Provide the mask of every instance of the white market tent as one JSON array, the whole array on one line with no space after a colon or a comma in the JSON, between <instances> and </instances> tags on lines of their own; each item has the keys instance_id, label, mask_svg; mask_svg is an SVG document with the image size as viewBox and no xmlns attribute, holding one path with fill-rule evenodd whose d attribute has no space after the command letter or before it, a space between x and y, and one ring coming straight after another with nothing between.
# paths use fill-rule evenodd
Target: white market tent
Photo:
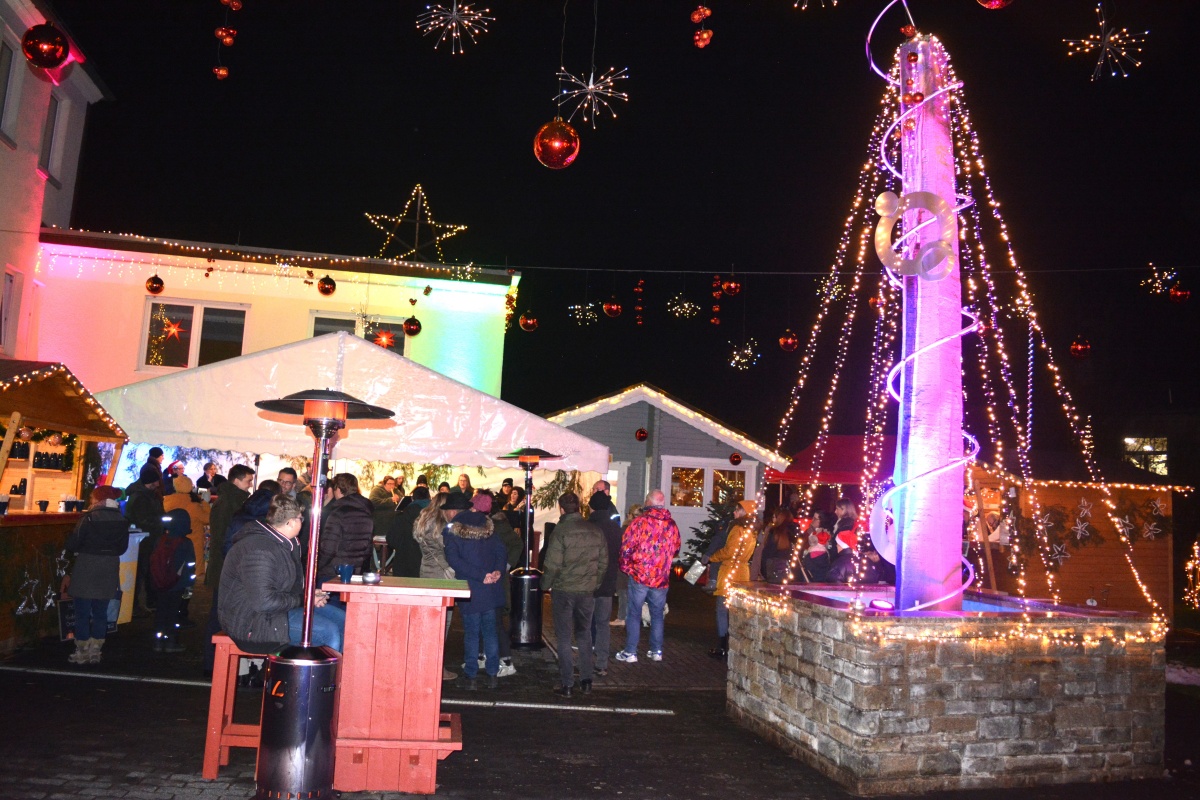
<instances>
[{"instance_id":1,"label":"white market tent","mask_svg":"<svg viewBox=\"0 0 1200 800\"><path fill-rule=\"evenodd\" d=\"M337 332L97 393L96 397L113 418L120 420L131 441L277 455L312 456L313 438L299 418L258 410L255 401L278 398L307 389L335 389L396 412L394 419L383 421L349 421L334 450L337 458L487 467L514 468L517 463L497 458L520 447L538 447L564 457L544 464L546 468L606 473L609 467L608 447L345 332Z\"/></svg>"}]
</instances>

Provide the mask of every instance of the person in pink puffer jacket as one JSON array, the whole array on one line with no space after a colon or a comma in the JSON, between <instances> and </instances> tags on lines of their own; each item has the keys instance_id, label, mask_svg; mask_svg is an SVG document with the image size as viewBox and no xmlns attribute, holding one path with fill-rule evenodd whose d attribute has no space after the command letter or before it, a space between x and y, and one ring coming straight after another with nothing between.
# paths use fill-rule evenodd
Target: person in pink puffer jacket
<instances>
[{"instance_id":1,"label":"person in pink puffer jacket","mask_svg":"<svg viewBox=\"0 0 1200 800\"><path fill-rule=\"evenodd\" d=\"M664 611L672 561L680 548L681 541L678 527L665 507L665 494L658 489L648 494L642 514L631 522L623 535L620 559L620 570L629 576L626 626L626 643L624 649L615 655L616 660L627 663L638 661L636 651L639 642L641 610L643 603L648 603L651 617L649 650L646 657L654 661L662 661Z\"/></svg>"}]
</instances>

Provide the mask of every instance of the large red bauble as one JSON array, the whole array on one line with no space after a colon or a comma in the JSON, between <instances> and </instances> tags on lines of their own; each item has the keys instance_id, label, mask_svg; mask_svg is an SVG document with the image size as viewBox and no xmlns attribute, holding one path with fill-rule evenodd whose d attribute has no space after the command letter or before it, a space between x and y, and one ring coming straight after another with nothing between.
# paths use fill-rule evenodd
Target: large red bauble
<instances>
[{"instance_id":1,"label":"large red bauble","mask_svg":"<svg viewBox=\"0 0 1200 800\"><path fill-rule=\"evenodd\" d=\"M164 282L156 273L153 276L147 279L145 285L148 292L153 295L159 295L164 289Z\"/></svg>"},{"instance_id":2,"label":"large red bauble","mask_svg":"<svg viewBox=\"0 0 1200 800\"><path fill-rule=\"evenodd\" d=\"M421 332L422 326L419 320L415 316L407 319L403 324L403 330L407 336L416 336Z\"/></svg>"},{"instance_id":3,"label":"large red bauble","mask_svg":"<svg viewBox=\"0 0 1200 800\"><path fill-rule=\"evenodd\" d=\"M559 116L540 128L533 142L534 155L542 165L552 169L562 169L572 164L580 151L580 139L576 130Z\"/></svg>"},{"instance_id":4,"label":"large red bauble","mask_svg":"<svg viewBox=\"0 0 1200 800\"><path fill-rule=\"evenodd\" d=\"M330 296L334 294L336 290L336 282L330 276L326 275L318 281L317 286L319 293L325 296Z\"/></svg>"},{"instance_id":5,"label":"large red bauble","mask_svg":"<svg viewBox=\"0 0 1200 800\"><path fill-rule=\"evenodd\" d=\"M602 303L602 309L606 316L611 318L615 318L621 315L623 309L621 304L614 297L609 301Z\"/></svg>"},{"instance_id":6,"label":"large red bauble","mask_svg":"<svg viewBox=\"0 0 1200 800\"><path fill-rule=\"evenodd\" d=\"M978 0L978 3L983 7L990 10L995 10L1004 8L1011 4L1012 0Z\"/></svg>"},{"instance_id":7,"label":"large red bauble","mask_svg":"<svg viewBox=\"0 0 1200 800\"><path fill-rule=\"evenodd\" d=\"M798 348L799 340L795 333L788 329L783 336L779 337L779 344L782 350L786 352L793 352Z\"/></svg>"},{"instance_id":8,"label":"large red bauble","mask_svg":"<svg viewBox=\"0 0 1200 800\"><path fill-rule=\"evenodd\" d=\"M735 296L740 293L742 287L739 281L731 279L722 282L721 287L724 294L731 296Z\"/></svg>"},{"instance_id":9,"label":"large red bauble","mask_svg":"<svg viewBox=\"0 0 1200 800\"><path fill-rule=\"evenodd\" d=\"M35 66L45 69L53 69L62 65L67 59L70 53L70 46L65 34L49 22L30 27L25 33L22 40L22 49L27 60Z\"/></svg>"},{"instance_id":10,"label":"large red bauble","mask_svg":"<svg viewBox=\"0 0 1200 800\"><path fill-rule=\"evenodd\" d=\"M1091 346L1089 341L1085 338L1081 336L1075 339L1070 346L1069 351L1072 357L1079 359L1086 359L1090 354Z\"/></svg>"},{"instance_id":11,"label":"large red bauble","mask_svg":"<svg viewBox=\"0 0 1200 800\"><path fill-rule=\"evenodd\" d=\"M635 432L634 436L637 441L642 442L646 441L649 435L647 430L643 428L638 428Z\"/></svg>"},{"instance_id":12,"label":"large red bauble","mask_svg":"<svg viewBox=\"0 0 1200 800\"><path fill-rule=\"evenodd\" d=\"M522 330L528 332L534 332L538 327L538 321L536 317L522 314L519 319L519 324Z\"/></svg>"},{"instance_id":13,"label":"large red bauble","mask_svg":"<svg viewBox=\"0 0 1200 800\"><path fill-rule=\"evenodd\" d=\"M729 461L732 465L736 466L740 464L742 460L742 456L738 453L734 452L729 457Z\"/></svg>"},{"instance_id":14,"label":"large red bauble","mask_svg":"<svg viewBox=\"0 0 1200 800\"><path fill-rule=\"evenodd\" d=\"M1168 294L1171 301L1178 304L1186 303L1190 299L1191 291L1177 283L1171 287Z\"/></svg>"}]
</instances>

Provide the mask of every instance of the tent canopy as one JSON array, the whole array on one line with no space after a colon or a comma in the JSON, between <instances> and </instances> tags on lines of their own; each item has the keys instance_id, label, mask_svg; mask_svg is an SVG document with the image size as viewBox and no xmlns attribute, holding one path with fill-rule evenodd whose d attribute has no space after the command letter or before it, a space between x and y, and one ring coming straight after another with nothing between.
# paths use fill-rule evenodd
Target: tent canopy
<instances>
[{"instance_id":1,"label":"tent canopy","mask_svg":"<svg viewBox=\"0 0 1200 800\"><path fill-rule=\"evenodd\" d=\"M865 452L866 436L830 435L825 438L823 454L818 450L819 440L797 454L786 470L782 472L772 469L766 470L766 483L807 484L813 483L830 484L860 484L865 467ZM895 461L895 436L885 436L882 441L881 476L890 475Z\"/></svg>"},{"instance_id":2,"label":"tent canopy","mask_svg":"<svg viewBox=\"0 0 1200 800\"><path fill-rule=\"evenodd\" d=\"M259 410L253 406L257 400L274 399L306 389L335 389L396 412L393 420L349 421L338 439L337 458L508 468L515 463L497 458L525 446L539 447L564 457L544 464L547 469L570 469L606 473L610 454L605 446L345 332L337 332L102 392L97 396L115 417L124 421L131 441L291 456L312 455L313 438L299 418Z\"/></svg>"}]
</instances>

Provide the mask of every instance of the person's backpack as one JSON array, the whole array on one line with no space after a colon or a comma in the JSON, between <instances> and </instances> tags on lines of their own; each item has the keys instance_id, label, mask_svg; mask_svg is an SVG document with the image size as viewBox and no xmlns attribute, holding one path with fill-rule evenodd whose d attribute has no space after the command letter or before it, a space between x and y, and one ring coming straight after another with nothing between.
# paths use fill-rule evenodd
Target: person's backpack
<instances>
[{"instance_id":1,"label":"person's backpack","mask_svg":"<svg viewBox=\"0 0 1200 800\"><path fill-rule=\"evenodd\" d=\"M176 551L183 541L182 537L174 536L162 536L151 555L150 564L150 578L152 587L158 591L166 591L172 589L180 577L180 573L173 566Z\"/></svg>"}]
</instances>

